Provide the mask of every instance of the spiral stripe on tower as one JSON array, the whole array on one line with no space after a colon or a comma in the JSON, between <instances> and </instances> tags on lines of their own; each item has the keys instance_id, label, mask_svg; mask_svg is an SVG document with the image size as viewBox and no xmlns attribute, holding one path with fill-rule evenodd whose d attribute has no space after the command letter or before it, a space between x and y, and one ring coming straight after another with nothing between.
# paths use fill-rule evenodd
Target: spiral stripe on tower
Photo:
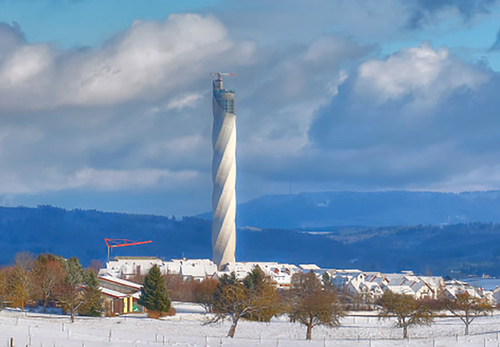
<instances>
[{"instance_id":1,"label":"spiral stripe on tower","mask_svg":"<svg viewBox=\"0 0 500 347\"><path fill-rule=\"evenodd\" d=\"M236 205L235 185L236 181L236 116L234 113L234 91L222 88L222 79L217 79L214 83L213 112L214 117L212 138L213 150L212 175L213 184L212 205L213 224L212 225L212 239L213 261L219 266L235 261L236 233L235 221Z\"/></svg>"}]
</instances>

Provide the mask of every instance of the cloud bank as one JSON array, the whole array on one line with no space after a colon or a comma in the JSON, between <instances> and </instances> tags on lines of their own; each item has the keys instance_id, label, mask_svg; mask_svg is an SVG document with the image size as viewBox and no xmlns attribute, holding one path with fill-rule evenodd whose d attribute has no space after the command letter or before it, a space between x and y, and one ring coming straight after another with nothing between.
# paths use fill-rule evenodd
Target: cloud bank
<instances>
[{"instance_id":1,"label":"cloud bank","mask_svg":"<svg viewBox=\"0 0 500 347\"><path fill-rule=\"evenodd\" d=\"M390 54L381 54L380 44L410 37L424 26L431 27L435 16L446 10L466 25L496 9L496 1L446 2L383 0L374 8L365 0L315 2L313 7L294 2L283 11L263 6L250 14L228 4L227 13L171 15L163 21L137 21L99 47L60 49L49 43L27 41L19 24L0 24L0 191L12 205L28 196L117 193L139 196L145 201L153 194L176 197L160 206L145 203L142 212L185 215L209 210L211 187L211 88L209 72L225 70L238 73L237 78L226 80L227 85L237 90L238 140L238 193L241 201L262 194L287 193L290 182L299 190L355 189L360 190L391 189L426 189L450 191L500 188L500 151L497 91L500 85L499 75L483 63L472 62L452 53L448 47L436 47L426 42L401 48ZM304 27L295 25L300 18Z\"/></svg>"}]
</instances>

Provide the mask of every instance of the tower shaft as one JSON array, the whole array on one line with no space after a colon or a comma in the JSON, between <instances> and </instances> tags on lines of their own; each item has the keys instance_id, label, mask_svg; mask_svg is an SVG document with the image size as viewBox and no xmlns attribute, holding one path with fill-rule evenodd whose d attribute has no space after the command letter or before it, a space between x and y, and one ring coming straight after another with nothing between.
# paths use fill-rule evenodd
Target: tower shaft
<instances>
[{"instance_id":1,"label":"tower shaft","mask_svg":"<svg viewBox=\"0 0 500 347\"><path fill-rule=\"evenodd\" d=\"M213 217L212 232L212 239L213 261L219 266L235 261L236 233L235 221L236 205L235 185L236 181L236 116L234 113L234 91L223 88L221 77L213 82L213 113L214 119L212 137L213 152L212 173L213 186L212 203L212 213Z\"/></svg>"}]
</instances>

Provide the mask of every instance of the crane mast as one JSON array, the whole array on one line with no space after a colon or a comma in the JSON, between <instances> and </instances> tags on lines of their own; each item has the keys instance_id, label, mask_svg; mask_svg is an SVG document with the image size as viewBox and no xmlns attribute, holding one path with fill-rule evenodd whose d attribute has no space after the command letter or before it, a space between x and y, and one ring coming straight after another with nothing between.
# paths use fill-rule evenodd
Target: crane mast
<instances>
[{"instance_id":1,"label":"crane mast","mask_svg":"<svg viewBox=\"0 0 500 347\"><path fill-rule=\"evenodd\" d=\"M107 248L107 262L109 262L110 257L110 253L113 248L131 246L145 244L152 243L152 241L151 240L145 241L134 241L126 239L115 239L105 238L104 240L106 244Z\"/></svg>"}]
</instances>

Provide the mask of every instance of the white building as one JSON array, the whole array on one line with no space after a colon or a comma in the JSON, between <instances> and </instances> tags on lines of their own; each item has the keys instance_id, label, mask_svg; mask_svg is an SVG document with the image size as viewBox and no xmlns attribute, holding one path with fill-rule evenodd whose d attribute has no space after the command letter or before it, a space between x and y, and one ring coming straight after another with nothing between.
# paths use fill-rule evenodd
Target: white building
<instances>
[{"instance_id":1,"label":"white building","mask_svg":"<svg viewBox=\"0 0 500 347\"><path fill-rule=\"evenodd\" d=\"M281 264L277 262L233 262L223 265L222 270L217 273L217 277L220 277L224 275L229 275L234 272L237 279L242 280L257 267L262 270L265 275L269 277L272 283L278 288L286 289L290 288L292 275L300 271L299 267L291 264Z\"/></svg>"},{"instance_id":2,"label":"white building","mask_svg":"<svg viewBox=\"0 0 500 347\"><path fill-rule=\"evenodd\" d=\"M144 275L148 273L151 268L156 264L161 270L163 266L163 261L155 257L115 257L115 259L106 263L106 268L100 270L98 275L103 276L107 274L114 277L125 278L130 278L136 275Z\"/></svg>"},{"instance_id":3,"label":"white building","mask_svg":"<svg viewBox=\"0 0 500 347\"><path fill-rule=\"evenodd\" d=\"M112 261L108 262L105 269L100 269L99 276L109 275L114 277L127 279L137 275L146 275L153 266L157 265L163 274L170 274L181 275L184 280L191 279L200 281L207 277L213 277L217 271L217 267L215 263L208 259L173 259L166 262L160 259L153 257L117 257Z\"/></svg>"}]
</instances>

